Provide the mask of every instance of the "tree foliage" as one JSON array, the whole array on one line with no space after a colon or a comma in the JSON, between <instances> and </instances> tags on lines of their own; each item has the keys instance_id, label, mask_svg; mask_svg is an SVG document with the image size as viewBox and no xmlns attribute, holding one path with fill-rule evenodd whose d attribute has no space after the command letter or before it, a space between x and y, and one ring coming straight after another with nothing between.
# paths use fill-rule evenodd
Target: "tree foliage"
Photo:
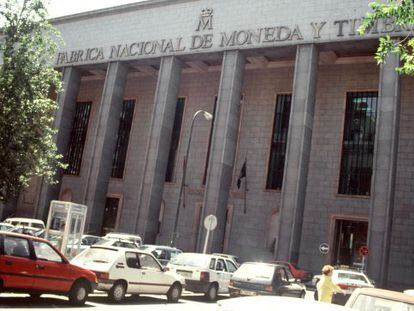
<instances>
[{"instance_id":1,"label":"tree foliage","mask_svg":"<svg viewBox=\"0 0 414 311\"><path fill-rule=\"evenodd\" d=\"M31 176L44 176L52 183L56 168L63 166L60 160L54 140L53 117L56 104L50 97L51 91L56 92L60 90L60 74L53 69L53 61L56 54L58 36L56 31L47 20L47 11L42 0L2 0L0 6L0 52L3 62L0 66L0 202L6 202L27 186Z\"/></svg>"},{"instance_id":2,"label":"tree foliage","mask_svg":"<svg viewBox=\"0 0 414 311\"><path fill-rule=\"evenodd\" d=\"M384 2L378 0L370 3L372 11L367 13L359 30L360 34L365 34L367 30L371 28L376 22L382 19L393 19L395 24L396 25L406 30L405 36L401 37L401 35L391 37L390 35L382 36L380 39L379 45L375 57L378 63L383 63L386 56L390 53L396 53L400 55L401 65L397 70L401 73L410 75L414 75L414 39L412 36L411 28L414 24L414 5L412 0L388 0Z\"/></svg>"}]
</instances>

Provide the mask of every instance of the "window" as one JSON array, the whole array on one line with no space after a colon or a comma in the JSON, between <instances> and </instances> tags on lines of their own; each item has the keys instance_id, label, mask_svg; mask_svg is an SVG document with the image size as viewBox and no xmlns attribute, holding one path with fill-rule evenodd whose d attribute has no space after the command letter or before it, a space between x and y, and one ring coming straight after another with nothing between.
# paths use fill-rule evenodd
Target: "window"
<instances>
[{"instance_id":1,"label":"window","mask_svg":"<svg viewBox=\"0 0 414 311\"><path fill-rule=\"evenodd\" d=\"M154 258L146 254L139 254L139 260L141 267L141 268L146 269L156 270L158 271L160 270L160 266L159 265L155 260Z\"/></svg>"},{"instance_id":2,"label":"window","mask_svg":"<svg viewBox=\"0 0 414 311\"><path fill-rule=\"evenodd\" d=\"M215 120L216 110L218 97L216 95L213 109L213 118L211 124L211 129L210 131L208 144L207 153L206 159L204 172L203 179L203 185L207 184L206 183L210 155L210 151L212 142L213 132Z\"/></svg>"},{"instance_id":3,"label":"window","mask_svg":"<svg viewBox=\"0 0 414 311\"><path fill-rule=\"evenodd\" d=\"M135 100L124 100L122 105L123 105L120 118L117 141L116 148L114 154L112 168L111 177L116 178L123 178L124 171L127 152L129 140L130 132L132 126L134 111L135 104Z\"/></svg>"},{"instance_id":4,"label":"window","mask_svg":"<svg viewBox=\"0 0 414 311\"><path fill-rule=\"evenodd\" d=\"M345 125L343 137L342 156L339 185L338 193L350 195L362 195L369 196L371 189L371 182L376 122L377 100L378 96L377 92L357 92L347 94Z\"/></svg>"},{"instance_id":5,"label":"window","mask_svg":"<svg viewBox=\"0 0 414 311\"><path fill-rule=\"evenodd\" d=\"M42 260L56 262L62 262L62 258L61 257L51 246L46 243L43 242L33 241L34 250L36 255L37 259Z\"/></svg>"},{"instance_id":6,"label":"window","mask_svg":"<svg viewBox=\"0 0 414 311\"><path fill-rule=\"evenodd\" d=\"M84 146L86 139L89 118L91 107L91 102L77 102L76 105L75 115L73 123L72 128L68 149L65 157L65 161L68 165L64 172L65 174L74 175L79 175L81 166L82 157Z\"/></svg>"},{"instance_id":7,"label":"window","mask_svg":"<svg viewBox=\"0 0 414 311\"><path fill-rule=\"evenodd\" d=\"M226 260L226 262L229 272L232 273L236 271L237 269L237 267L230 261Z\"/></svg>"},{"instance_id":8,"label":"window","mask_svg":"<svg viewBox=\"0 0 414 311\"><path fill-rule=\"evenodd\" d=\"M267 180L266 185L266 189L281 189L282 187L284 170L286 149L287 143L289 124L290 111L291 107L291 94L285 94L283 95L278 95L276 101L271 146Z\"/></svg>"},{"instance_id":9,"label":"window","mask_svg":"<svg viewBox=\"0 0 414 311\"><path fill-rule=\"evenodd\" d=\"M167 167L165 179L166 182L173 182L173 176L176 160L179 143L182 124L184 109L185 102L185 98L178 98L176 109L174 122L171 139L169 154Z\"/></svg>"},{"instance_id":10,"label":"window","mask_svg":"<svg viewBox=\"0 0 414 311\"><path fill-rule=\"evenodd\" d=\"M209 269L212 269L213 270L215 266L216 260L217 259L211 259L209 267Z\"/></svg>"},{"instance_id":11,"label":"window","mask_svg":"<svg viewBox=\"0 0 414 311\"><path fill-rule=\"evenodd\" d=\"M125 254L127 266L130 268L139 269L140 267L138 258L136 253L128 252L125 253Z\"/></svg>"},{"instance_id":12,"label":"window","mask_svg":"<svg viewBox=\"0 0 414 311\"><path fill-rule=\"evenodd\" d=\"M4 236L4 254L10 256L21 257L26 258L30 258L29 244L27 240L26 239L8 236Z\"/></svg>"},{"instance_id":13,"label":"window","mask_svg":"<svg viewBox=\"0 0 414 311\"><path fill-rule=\"evenodd\" d=\"M227 269L225 263L223 259L217 259L216 270L217 271L227 271Z\"/></svg>"}]
</instances>

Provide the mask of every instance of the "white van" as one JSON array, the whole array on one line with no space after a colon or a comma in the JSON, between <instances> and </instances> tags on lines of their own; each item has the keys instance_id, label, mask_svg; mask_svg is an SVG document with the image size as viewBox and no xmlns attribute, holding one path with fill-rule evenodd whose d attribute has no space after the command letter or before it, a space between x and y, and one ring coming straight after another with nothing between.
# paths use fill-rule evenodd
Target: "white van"
<instances>
[{"instance_id":1,"label":"white van","mask_svg":"<svg viewBox=\"0 0 414 311\"><path fill-rule=\"evenodd\" d=\"M38 219L28 218L7 218L4 222L12 225L16 227L27 227L35 229L43 230L45 229L45 225L43 221Z\"/></svg>"}]
</instances>

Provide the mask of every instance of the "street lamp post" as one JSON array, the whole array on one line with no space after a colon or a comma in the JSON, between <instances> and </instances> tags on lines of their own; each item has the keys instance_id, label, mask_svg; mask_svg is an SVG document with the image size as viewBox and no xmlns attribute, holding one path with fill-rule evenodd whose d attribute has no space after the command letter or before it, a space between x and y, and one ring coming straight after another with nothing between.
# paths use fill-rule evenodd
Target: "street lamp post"
<instances>
[{"instance_id":1,"label":"street lamp post","mask_svg":"<svg viewBox=\"0 0 414 311\"><path fill-rule=\"evenodd\" d=\"M202 110L198 110L194 115L192 119L187 147L183 165L183 174L180 187L176 213L175 218L172 236L171 239L170 245L173 246L177 237L177 229L180 210L182 198L184 190L186 175L188 159L189 159L189 152L192 138L192 134L195 120L198 115L202 114L205 119L209 121L213 118L212 114L206 111Z\"/></svg>"}]
</instances>

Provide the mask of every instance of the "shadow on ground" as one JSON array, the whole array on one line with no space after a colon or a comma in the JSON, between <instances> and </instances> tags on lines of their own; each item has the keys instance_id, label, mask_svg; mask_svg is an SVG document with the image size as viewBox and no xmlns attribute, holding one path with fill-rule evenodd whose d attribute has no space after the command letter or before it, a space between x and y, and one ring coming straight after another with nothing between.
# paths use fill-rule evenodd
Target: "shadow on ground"
<instances>
[{"instance_id":1,"label":"shadow on ground","mask_svg":"<svg viewBox=\"0 0 414 311\"><path fill-rule=\"evenodd\" d=\"M44 309L51 308L73 308L74 306L70 304L66 297L59 298L41 297L35 299L27 296L13 297L4 297L0 296L0 308L23 308L27 309L34 308L40 308ZM95 307L87 302L83 307L88 308Z\"/></svg>"}]
</instances>

